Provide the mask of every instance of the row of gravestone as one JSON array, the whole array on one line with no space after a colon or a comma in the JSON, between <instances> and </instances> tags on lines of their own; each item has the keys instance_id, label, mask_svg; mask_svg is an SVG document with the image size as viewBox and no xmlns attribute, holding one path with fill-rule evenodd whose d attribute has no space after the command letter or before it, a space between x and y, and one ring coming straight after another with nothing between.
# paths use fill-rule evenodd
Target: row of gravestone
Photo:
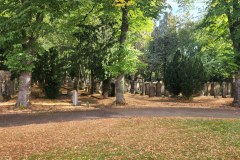
<instances>
[{"instance_id":1,"label":"row of gravestone","mask_svg":"<svg viewBox=\"0 0 240 160\"><path fill-rule=\"evenodd\" d=\"M149 97L153 97L155 96L159 97L164 96L169 96L169 95L168 91L165 90L165 86L164 83L160 82L155 82L151 83L147 82L144 83L140 82L131 82L130 93L133 94L137 94L135 93L142 95L149 95Z\"/></svg>"},{"instance_id":2,"label":"row of gravestone","mask_svg":"<svg viewBox=\"0 0 240 160\"><path fill-rule=\"evenodd\" d=\"M154 83L146 82L145 83L139 82L131 82L130 93L134 94L138 93L142 95L149 95L149 97L153 97L155 96L159 97L164 96L168 97L170 95L168 91L166 89L165 91L165 86L163 82L152 82ZM217 99L220 95L221 96L224 98L226 98L228 96L234 97L234 84L230 82L221 82L223 83L215 82L208 82L204 84L204 89L197 95L208 96L213 96Z\"/></svg>"},{"instance_id":3,"label":"row of gravestone","mask_svg":"<svg viewBox=\"0 0 240 160\"><path fill-rule=\"evenodd\" d=\"M0 70L0 102L6 101L10 99L11 99L11 98L15 92L16 88L17 88L15 84L17 84L16 81L17 80L11 80L11 73L8 71L6 71Z\"/></svg>"},{"instance_id":4,"label":"row of gravestone","mask_svg":"<svg viewBox=\"0 0 240 160\"><path fill-rule=\"evenodd\" d=\"M227 98L225 97L229 96L233 97L234 95L234 83L230 82L221 82L223 83L215 82L208 82L204 84L204 88L203 93L204 96L214 96L215 98L219 98L217 97L222 96L223 98Z\"/></svg>"}]
</instances>

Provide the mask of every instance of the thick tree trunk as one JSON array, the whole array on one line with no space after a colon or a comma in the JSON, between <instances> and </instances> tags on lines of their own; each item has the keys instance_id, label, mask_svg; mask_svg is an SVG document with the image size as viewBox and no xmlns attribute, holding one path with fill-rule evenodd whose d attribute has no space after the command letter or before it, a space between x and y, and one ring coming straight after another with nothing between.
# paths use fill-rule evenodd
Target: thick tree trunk
<instances>
[{"instance_id":1,"label":"thick tree trunk","mask_svg":"<svg viewBox=\"0 0 240 160\"><path fill-rule=\"evenodd\" d=\"M240 22L238 16L235 16L240 12L239 1L240 0L232 0L232 6L228 4L231 2L224 1L226 6L228 6L226 14L228 18L229 29L230 31L231 37L233 44L233 48L236 55L238 58L240 55L240 39L238 34L238 30L240 26ZM236 81L235 90L234 92L235 94L233 103L235 107L236 106L240 107L240 79L239 75L240 71L237 72L239 72L237 76L236 74Z\"/></svg>"},{"instance_id":2,"label":"thick tree trunk","mask_svg":"<svg viewBox=\"0 0 240 160\"><path fill-rule=\"evenodd\" d=\"M19 83L19 88L18 99L16 105L18 107L29 107L30 105L30 101L31 85L31 72L24 72L20 74Z\"/></svg>"},{"instance_id":3,"label":"thick tree trunk","mask_svg":"<svg viewBox=\"0 0 240 160\"><path fill-rule=\"evenodd\" d=\"M123 105L127 104L126 103L124 96L123 83L124 85L124 74L121 74L121 75L117 77L115 84L116 90L116 104Z\"/></svg>"},{"instance_id":4,"label":"thick tree trunk","mask_svg":"<svg viewBox=\"0 0 240 160\"><path fill-rule=\"evenodd\" d=\"M235 84L233 85L236 85L232 88L236 89L234 91L234 96L233 105L237 107L239 107L240 105L240 71L237 76L235 78Z\"/></svg>"}]
</instances>

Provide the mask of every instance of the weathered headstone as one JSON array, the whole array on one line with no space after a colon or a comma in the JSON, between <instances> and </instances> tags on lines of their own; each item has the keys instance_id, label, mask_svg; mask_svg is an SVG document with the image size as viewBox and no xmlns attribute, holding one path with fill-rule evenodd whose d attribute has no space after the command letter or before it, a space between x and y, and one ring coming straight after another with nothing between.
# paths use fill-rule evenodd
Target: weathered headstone
<instances>
[{"instance_id":1,"label":"weathered headstone","mask_svg":"<svg viewBox=\"0 0 240 160\"><path fill-rule=\"evenodd\" d=\"M162 81L161 84L162 83L161 88L161 92L164 96L165 94L165 85Z\"/></svg>"},{"instance_id":2,"label":"weathered headstone","mask_svg":"<svg viewBox=\"0 0 240 160\"><path fill-rule=\"evenodd\" d=\"M214 98L218 98L218 97L220 93L220 84L218 82L214 82Z\"/></svg>"},{"instance_id":3,"label":"weathered headstone","mask_svg":"<svg viewBox=\"0 0 240 160\"><path fill-rule=\"evenodd\" d=\"M149 95L149 91L150 85L149 83L145 83L145 95Z\"/></svg>"},{"instance_id":4,"label":"weathered headstone","mask_svg":"<svg viewBox=\"0 0 240 160\"><path fill-rule=\"evenodd\" d=\"M203 92L204 94L202 95L207 96L208 92L207 94L208 90L207 92L207 83L204 83L204 88Z\"/></svg>"},{"instance_id":5,"label":"weathered headstone","mask_svg":"<svg viewBox=\"0 0 240 160\"><path fill-rule=\"evenodd\" d=\"M169 91L166 90L165 92L165 96L168 97L170 97L170 95Z\"/></svg>"},{"instance_id":6,"label":"weathered headstone","mask_svg":"<svg viewBox=\"0 0 240 160\"><path fill-rule=\"evenodd\" d=\"M95 85L96 85L95 90L95 91L97 94L100 93L100 82L96 82Z\"/></svg>"},{"instance_id":7,"label":"weathered headstone","mask_svg":"<svg viewBox=\"0 0 240 160\"><path fill-rule=\"evenodd\" d=\"M227 95L231 95L232 89L232 84L233 83L229 82L226 84L227 90Z\"/></svg>"},{"instance_id":8,"label":"weathered headstone","mask_svg":"<svg viewBox=\"0 0 240 160\"><path fill-rule=\"evenodd\" d=\"M156 96L159 97L162 95L161 88L162 90L162 85L159 81L156 85Z\"/></svg>"},{"instance_id":9,"label":"weathered headstone","mask_svg":"<svg viewBox=\"0 0 240 160\"><path fill-rule=\"evenodd\" d=\"M226 82L222 82L222 96L223 98L227 98L227 89Z\"/></svg>"},{"instance_id":10,"label":"weathered headstone","mask_svg":"<svg viewBox=\"0 0 240 160\"><path fill-rule=\"evenodd\" d=\"M11 73L8 71L0 71L0 102L7 100L9 100L14 92L12 88L13 86L11 79Z\"/></svg>"},{"instance_id":11,"label":"weathered headstone","mask_svg":"<svg viewBox=\"0 0 240 160\"><path fill-rule=\"evenodd\" d=\"M140 94L140 83L139 82L135 82L134 91L135 89L135 94Z\"/></svg>"},{"instance_id":12,"label":"weathered headstone","mask_svg":"<svg viewBox=\"0 0 240 160\"><path fill-rule=\"evenodd\" d=\"M237 107L240 107L240 71L237 76L236 74L235 81L235 85L234 100L233 105Z\"/></svg>"},{"instance_id":13,"label":"weathered headstone","mask_svg":"<svg viewBox=\"0 0 240 160\"><path fill-rule=\"evenodd\" d=\"M149 97L152 97L156 96L156 85L154 85L152 84L149 88Z\"/></svg>"},{"instance_id":14,"label":"weathered headstone","mask_svg":"<svg viewBox=\"0 0 240 160\"><path fill-rule=\"evenodd\" d=\"M79 105L78 98L78 93L75 89L73 92L72 90L72 100L73 106L78 106Z\"/></svg>"}]
</instances>

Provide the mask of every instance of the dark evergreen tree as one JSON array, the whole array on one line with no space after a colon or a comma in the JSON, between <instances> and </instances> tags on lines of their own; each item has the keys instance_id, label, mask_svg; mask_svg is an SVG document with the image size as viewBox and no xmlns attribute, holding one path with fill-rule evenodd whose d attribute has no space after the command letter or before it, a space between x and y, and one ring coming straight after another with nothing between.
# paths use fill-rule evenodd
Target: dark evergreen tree
<instances>
[{"instance_id":1,"label":"dark evergreen tree","mask_svg":"<svg viewBox=\"0 0 240 160\"><path fill-rule=\"evenodd\" d=\"M63 63L64 61L59 58L59 54L57 50L58 49L52 48L47 52L43 53L43 54L38 56L39 59L38 60L35 65L36 66L33 73L33 78L39 80L40 83L45 94L47 98L54 99L58 97L59 97L59 92L64 73L64 67ZM45 62L44 64L41 62Z\"/></svg>"},{"instance_id":2,"label":"dark evergreen tree","mask_svg":"<svg viewBox=\"0 0 240 160\"><path fill-rule=\"evenodd\" d=\"M171 61L167 63L164 79L165 85L166 85L166 89L172 93L175 96L179 95L181 92L186 99L190 99L193 95L198 93L202 90L204 81L205 81L205 74L203 65L200 59L201 58L188 56L185 54L183 54L178 50Z\"/></svg>"},{"instance_id":3,"label":"dark evergreen tree","mask_svg":"<svg viewBox=\"0 0 240 160\"><path fill-rule=\"evenodd\" d=\"M182 55L179 50L175 53L175 54L173 58L170 62L167 63L164 75L164 82L167 90L171 93L176 96L180 94L181 90L181 85L182 81L181 76L179 70L180 72L182 65L181 67Z\"/></svg>"}]
</instances>

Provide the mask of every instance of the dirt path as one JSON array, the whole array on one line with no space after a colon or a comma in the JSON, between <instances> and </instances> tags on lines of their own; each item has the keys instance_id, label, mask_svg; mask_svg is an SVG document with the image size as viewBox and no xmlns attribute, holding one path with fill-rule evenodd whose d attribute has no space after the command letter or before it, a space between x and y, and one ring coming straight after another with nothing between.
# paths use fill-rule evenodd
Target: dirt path
<instances>
[{"instance_id":1,"label":"dirt path","mask_svg":"<svg viewBox=\"0 0 240 160\"><path fill-rule=\"evenodd\" d=\"M197 108L113 108L109 109L103 109L84 111L71 111L59 112L45 113L23 114L12 114L0 115L0 127L4 127L19 126L33 124L41 124L45 123L58 122L77 121L90 119L111 118L115 118L138 117L195 117L218 118L240 118L240 108L236 108L235 110L231 109L219 109Z\"/></svg>"}]
</instances>

